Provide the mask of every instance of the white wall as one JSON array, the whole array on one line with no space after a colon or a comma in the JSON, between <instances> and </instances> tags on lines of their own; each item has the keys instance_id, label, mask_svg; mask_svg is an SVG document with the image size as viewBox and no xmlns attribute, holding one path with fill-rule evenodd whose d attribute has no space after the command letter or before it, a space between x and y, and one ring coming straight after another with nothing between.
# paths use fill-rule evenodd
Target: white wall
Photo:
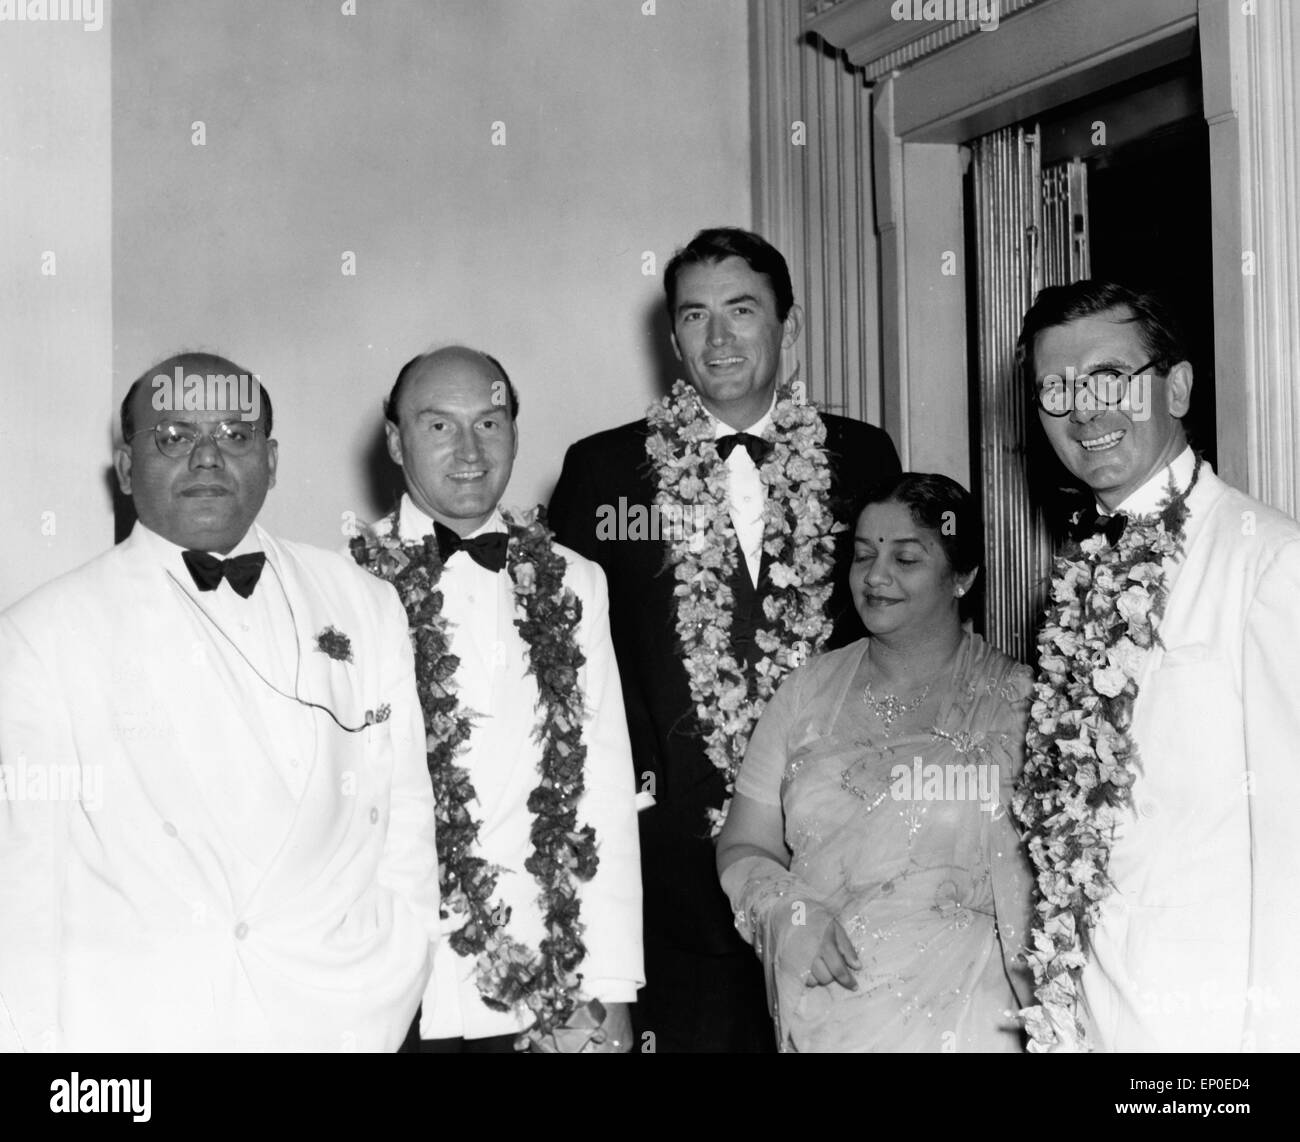
<instances>
[{"instance_id":1,"label":"white wall","mask_svg":"<svg viewBox=\"0 0 1300 1142\"><path fill-rule=\"evenodd\" d=\"M186 346L216 349L262 375L275 401L281 469L262 520L279 534L333 546L340 542L340 513L375 514L365 463L377 436L380 401L402 363L434 342L465 341L499 357L522 393L521 447L508 502L532 503L549 495L566 445L583 434L637 417L657 391L658 358L669 350L649 325L661 299L661 277L642 274L642 252L654 251L659 266L702 225L750 223L746 0L657 0L648 16L641 0L361 0L351 16L337 0L118 0L113 15L113 210L114 398L155 359ZM356 276L341 274L343 252L355 252ZM504 122L506 146L492 146L493 123ZM191 143L195 121L205 124L206 146Z\"/></svg>"},{"instance_id":2,"label":"white wall","mask_svg":"<svg viewBox=\"0 0 1300 1142\"><path fill-rule=\"evenodd\" d=\"M113 540L109 484L112 324L110 274L110 29L87 30L79 23L0 21L0 408L0 609L43 582L89 559Z\"/></svg>"}]
</instances>

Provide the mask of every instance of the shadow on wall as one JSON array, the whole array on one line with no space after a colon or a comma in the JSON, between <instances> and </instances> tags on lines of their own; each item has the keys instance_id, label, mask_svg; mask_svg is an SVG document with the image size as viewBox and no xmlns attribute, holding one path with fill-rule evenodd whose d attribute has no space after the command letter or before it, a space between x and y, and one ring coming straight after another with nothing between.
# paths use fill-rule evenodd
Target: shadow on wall
<instances>
[{"instance_id":1,"label":"shadow on wall","mask_svg":"<svg viewBox=\"0 0 1300 1142\"><path fill-rule=\"evenodd\" d=\"M137 519L132 498L121 491L115 469L111 463L105 469L104 477L108 493L111 501L114 518L114 544L120 543L128 537Z\"/></svg>"},{"instance_id":2,"label":"shadow on wall","mask_svg":"<svg viewBox=\"0 0 1300 1142\"><path fill-rule=\"evenodd\" d=\"M391 513L398 507L404 487L401 468L392 461L387 448L384 421L381 417L362 456L364 479L370 513L369 520L377 520Z\"/></svg>"},{"instance_id":3,"label":"shadow on wall","mask_svg":"<svg viewBox=\"0 0 1300 1142\"><path fill-rule=\"evenodd\" d=\"M132 498L121 491L113 461L117 448L121 446L120 412L116 408L108 426L108 454L110 459L103 473L104 487L110 502L114 520L114 545L124 541L130 533L137 519Z\"/></svg>"},{"instance_id":4,"label":"shadow on wall","mask_svg":"<svg viewBox=\"0 0 1300 1142\"><path fill-rule=\"evenodd\" d=\"M644 318L645 333L650 339L650 344L659 394L664 396L670 391L675 379L682 374L682 367L676 356L671 343L672 327L667 310L662 298L658 298L646 311Z\"/></svg>"}]
</instances>

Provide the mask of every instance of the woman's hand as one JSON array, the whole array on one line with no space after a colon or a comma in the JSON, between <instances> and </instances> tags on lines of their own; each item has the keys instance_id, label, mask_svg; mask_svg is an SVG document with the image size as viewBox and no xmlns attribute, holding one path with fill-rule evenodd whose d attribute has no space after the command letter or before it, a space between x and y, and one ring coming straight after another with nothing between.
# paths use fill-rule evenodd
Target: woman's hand
<instances>
[{"instance_id":1,"label":"woman's hand","mask_svg":"<svg viewBox=\"0 0 1300 1142\"><path fill-rule=\"evenodd\" d=\"M858 985L854 974L862 966L847 934L832 912L820 903L808 901L796 901L785 906L790 915L784 922L779 956L784 972L802 980L807 987L827 986L833 981L850 990L857 990Z\"/></svg>"},{"instance_id":2,"label":"woman's hand","mask_svg":"<svg viewBox=\"0 0 1300 1142\"><path fill-rule=\"evenodd\" d=\"M805 987L826 986L833 981L850 990L857 990L858 984L854 973L861 969L861 963L850 940L841 924L832 916L826 926L817 954L812 963L811 978L805 981Z\"/></svg>"}]
</instances>

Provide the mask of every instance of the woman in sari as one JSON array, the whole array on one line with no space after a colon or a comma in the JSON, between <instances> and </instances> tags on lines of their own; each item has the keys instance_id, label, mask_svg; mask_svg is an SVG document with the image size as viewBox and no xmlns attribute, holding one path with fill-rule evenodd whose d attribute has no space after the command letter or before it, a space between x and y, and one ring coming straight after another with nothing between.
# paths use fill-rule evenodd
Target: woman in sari
<instances>
[{"instance_id":1,"label":"woman in sari","mask_svg":"<svg viewBox=\"0 0 1300 1142\"><path fill-rule=\"evenodd\" d=\"M764 963L779 1049L786 1051L1018 1051L1023 1043L1015 1013L1029 995L1027 973L1018 955L1029 926L1031 874L1008 807L1022 760L1032 673L963 628L958 611L978 575L982 539L969 494L943 475L907 474L873 493L857 520L850 589L870 637L814 659L790 675L771 700L751 738L718 849L718 868L741 931Z\"/></svg>"}]
</instances>

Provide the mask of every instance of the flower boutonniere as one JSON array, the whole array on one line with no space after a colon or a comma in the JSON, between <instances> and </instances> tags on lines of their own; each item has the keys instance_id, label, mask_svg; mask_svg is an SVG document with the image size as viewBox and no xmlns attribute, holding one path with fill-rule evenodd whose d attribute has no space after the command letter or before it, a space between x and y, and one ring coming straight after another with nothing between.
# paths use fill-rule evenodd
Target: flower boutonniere
<instances>
[{"instance_id":1,"label":"flower boutonniere","mask_svg":"<svg viewBox=\"0 0 1300 1142\"><path fill-rule=\"evenodd\" d=\"M353 660L351 642L347 635L331 625L328 625L316 635L316 649L334 660L351 664Z\"/></svg>"}]
</instances>

